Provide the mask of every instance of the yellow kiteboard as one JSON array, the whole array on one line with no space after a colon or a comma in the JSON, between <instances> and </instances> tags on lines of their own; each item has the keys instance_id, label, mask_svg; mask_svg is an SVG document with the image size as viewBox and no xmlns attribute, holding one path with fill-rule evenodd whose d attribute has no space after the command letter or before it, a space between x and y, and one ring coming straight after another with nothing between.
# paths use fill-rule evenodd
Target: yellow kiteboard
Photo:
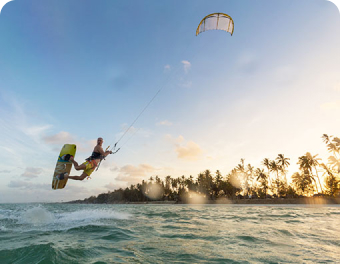
<instances>
[{"instance_id":1,"label":"yellow kiteboard","mask_svg":"<svg viewBox=\"0 0 340 264\"><path fill-rule=\"evenodd\" d=\"M57 189L61 189L65 187L67 182L67 179L60 180L56 178L56 176L62 173L66 173L70 174L71 168L72 168L72 164L69 160L70 156L75 156L76 152L76 145L72 144L65 144L61 150L61 151L59 155L54 173L52 181L52 189L56 190Z\"/></svg>"}]
</instances>

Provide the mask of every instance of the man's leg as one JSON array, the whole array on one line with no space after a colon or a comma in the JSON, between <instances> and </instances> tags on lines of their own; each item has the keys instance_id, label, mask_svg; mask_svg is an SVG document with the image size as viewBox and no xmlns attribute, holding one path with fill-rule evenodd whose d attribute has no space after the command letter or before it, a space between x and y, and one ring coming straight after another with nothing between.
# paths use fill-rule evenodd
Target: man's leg
<instances>
[{"instance_id":1,"label":"man's leg","mask_svg":"<svg viewBox=\"0 0 340 264\"><path fill-rule=\"evenodd\" d=\"M71 157L70 160L73 164L75 169L78 170L83 170L87 167L86 166L85 164L78 165L78 164L74 159L74 157Z\"/></svg>"},{"instance_id":2,"label":"man's leg","mask_svg":"<svg viewBox=\"0 0 340 264\"><path fill-rule=\"evenodd\" d=\"M79 176L69 176L65 175L65 178L68 178L74 180L81 180L81 181L85 179L88 175L84 172Z\"/></svg>"}]
</instances>

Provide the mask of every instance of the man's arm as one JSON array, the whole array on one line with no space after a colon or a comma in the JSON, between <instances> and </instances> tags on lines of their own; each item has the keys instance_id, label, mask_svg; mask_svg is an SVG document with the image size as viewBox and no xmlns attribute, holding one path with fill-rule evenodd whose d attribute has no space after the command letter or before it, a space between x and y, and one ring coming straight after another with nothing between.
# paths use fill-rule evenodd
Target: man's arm
<instances>
[{"instance_id":1,"label":"man's arm","mask_svg":"<svg viewBox=\"0 0 340 264\"><path fill-rule=\"evenodd\" d=\"M97 152L98 152L104 157L105 157L110 154L113 152L108 150L106 151L104 151L102 147L98 146L96 148Z\"/></svg>"}]
</instances>

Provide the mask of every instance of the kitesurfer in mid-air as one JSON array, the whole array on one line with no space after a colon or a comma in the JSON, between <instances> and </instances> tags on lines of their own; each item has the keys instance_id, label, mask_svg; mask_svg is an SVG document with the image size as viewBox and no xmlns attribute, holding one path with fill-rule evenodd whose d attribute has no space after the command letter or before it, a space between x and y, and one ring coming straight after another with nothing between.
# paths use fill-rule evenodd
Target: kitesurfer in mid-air
<instances>
[{"instance_id":1,"label":"kitesurfer in mid-air","mask_svg":"<svg viewBox=\"0 0 340 264\"><path fill-rule=\"evenodd\" d=\"M82 180L91 175L94 170L98 165L102 159L104 159L107 155L112 154L112 151L106 150L108 151L104 151L102 147L103 142L103 138L99 137L97 140L97 145L95 146L91 156L87 158L85 162L80 165L75 161L73 156L68 157L70 162L72 162L76 170L83 170L83 173L79 176L69 176L68 173L62 173L56 177L60 180L70 178L68 179L78 180Z\"/></svg>"}]
</instances>

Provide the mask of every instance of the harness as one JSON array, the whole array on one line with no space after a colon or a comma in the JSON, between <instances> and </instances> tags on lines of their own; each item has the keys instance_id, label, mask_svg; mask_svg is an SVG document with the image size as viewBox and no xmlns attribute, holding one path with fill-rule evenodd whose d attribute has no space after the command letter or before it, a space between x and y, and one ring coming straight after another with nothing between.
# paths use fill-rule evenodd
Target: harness
<instances>
[{"instance_id":1,"label":"harness","mask_svg":"<svg viewBox=\"0 0 340 264\"><path fill-rule=\"evenodd\" d=\"M102 160L103 159L102 155L98 152L92 152L91 156L85 160L89 161L93 160L98 159Z\"/></svg>"}]
</instances>

